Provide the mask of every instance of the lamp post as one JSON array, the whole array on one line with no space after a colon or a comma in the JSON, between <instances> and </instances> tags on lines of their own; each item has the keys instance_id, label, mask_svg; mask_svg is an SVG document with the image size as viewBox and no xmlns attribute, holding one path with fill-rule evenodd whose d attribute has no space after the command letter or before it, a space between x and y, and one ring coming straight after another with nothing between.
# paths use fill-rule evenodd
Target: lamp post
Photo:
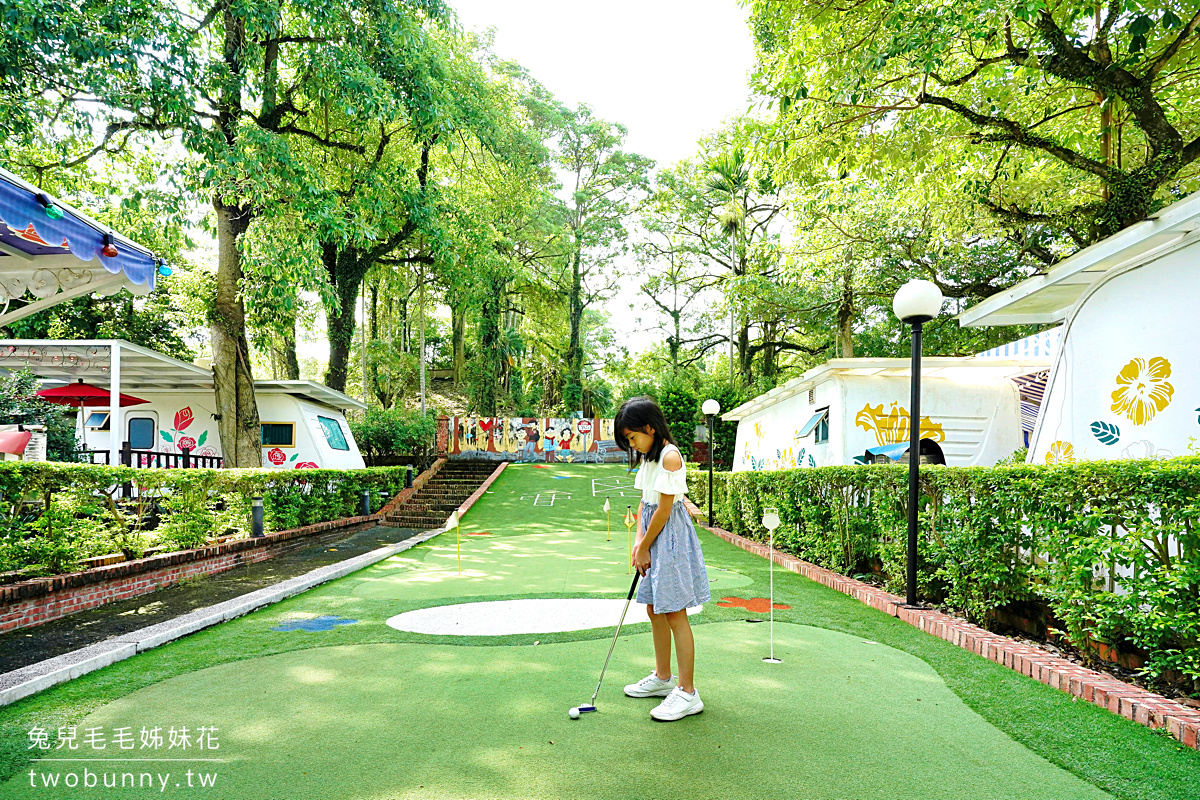
<instances>
[{"instance_id":1,"label":"lamp post","mask_svg":"<svg viewBox=\"0 0 1200 800\"><path fill-rule=\"evenodd\" d=\"M715 417L720 411L720 402L711 398L704 401L701 411L706 415L708 422L708 440L709 448L708 452L709 470L708 505L708 517L709 527L714 527L713 506L713 481L714 459L713 428Z\"/></svg>"},{"instance_id":2,"label":"lamp post","mask_svg":"<svg viewBox=\"0 0 1200 800\"><path fill-rule=\"evenodd\" d=\"M769 530L769 551L770 588L769 595L770 631L770 655L761 659L768 663L783 663L780 659L774 658L773 645L773 611L774 607L773 594L773 565L774 561L773 538L774 531L780 524L780 518L776 507L766 507L761 524Z\"/></svg>"},{"instance_id":3,"label":"lamp post","mask_svg":"<svg viewBox=\"0 0 1200 800\"><path fill-rule=\"evenodd\" d=\"M906 603L910 606L916 606L917 514L920 447L920 364L922 340L922 324L938 316L943 300L942 293L936 285L927 280L914 280L907 283L898 290L893 300L893 312L903 323L911 325L911 387L909 424L910 428L908 514L907 566L906 575Z\"/></svg>"}]
</instances>

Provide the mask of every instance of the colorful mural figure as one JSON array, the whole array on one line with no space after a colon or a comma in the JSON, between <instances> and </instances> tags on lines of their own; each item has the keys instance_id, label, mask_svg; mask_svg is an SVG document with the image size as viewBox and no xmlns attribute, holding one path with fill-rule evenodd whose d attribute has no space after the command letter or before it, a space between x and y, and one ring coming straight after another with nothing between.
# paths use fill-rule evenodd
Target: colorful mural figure
<instances>
[{"instance_id":1,"label":"colorful mural figure","mask_svg":"<svg viewBox=\"0 0 1200 800\"><path fill-rule=\"evenodd\" d=\"M1171 376L1171 366L1168 360L1162 357L1154 357L1148 360L1136 357L1123 367L1116 378L1117 388L1111 395L1112 401L1111 410L1115 413L1124 415L1136 425L1143 425L1151 421L1157 413L1164 410L1171 401L1174 389L1166 379Z\"/></svg>"},{"instance_id":2,"label":"colorful mural figure","mask_svg":"<svg viewBox=\"0 0 1200 800\"><path fill-rule=\"evenodd\" d=\"M898 444L910 441L910 413L897 403L893 402L889 411L885 412L882 403L873 407L866 403L856 418L856 426L875 434L878 445ZM921 417L920 437L930 439L936 442L944 442L946 437L941 423L933 423L929 417Z\"/></svg>"},{"instance_id":3,"label":"colorful mural figure","mask_svg":"<svg viewBox=\"0 0 1200 800\"><path fill-rule=\"evenodd\" d=\"M440 452L450 457L481 458L522 462L559 463L613 462L625 461L626 455L616 447L611 419L525 418L495 418L450 417L439 418L438 443Z\"/></svg>"}]
</instances>

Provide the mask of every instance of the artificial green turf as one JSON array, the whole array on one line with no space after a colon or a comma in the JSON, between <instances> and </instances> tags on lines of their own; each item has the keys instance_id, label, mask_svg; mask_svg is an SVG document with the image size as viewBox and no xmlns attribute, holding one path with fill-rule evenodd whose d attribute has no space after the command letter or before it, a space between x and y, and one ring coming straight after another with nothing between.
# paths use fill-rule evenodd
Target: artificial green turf
<instances>
[{"instance_id":1,"label":"artificial green turf","mask_svg":"<svg viewBox=\"0 0 1200 800\"><path fill-rule=\"evenodd\" d=\"M26 733L35 723L51 729L79 721L121 697L141 708L145 699L189 679L206 688L173 695L238 720L225 731L280 731L288 717L247 699L245 712L258 708L254 725L237 715L236 676L255 674L263 695L288 672L270 666L291 659L318 664L323 657L362 661L337 673L356 703L314 700L333 722L374 715L380 699L433 710L411 718L388 712L390 729L375 732L403 759L403 741L460 736L465 748L480 731L555 730L566 723L565 708L588 699L612 629L499 637L435 637L394 631L382 622L403 611L453 602L559 596L625 596L628 580L622 514L637 498L612 498L612 540L606 543L602 497L592 495L592 478L622 479L623 468L563 465L544 470L522 465L511 467L463 520L463 532L490 531L490 537L462 536L465 575L456 575L454 533L244 618L212 628L0 709L0 744L4 776L21 773L28 784ZM604 713L580 720L591 739L616 742L591 754L615 771L631 751L648 748L661 756L661 741L686 741L703 757L698 780L718 792L723 774L739 768L711 733L714 719L739 720L720 736L759 741L781 775L764 781L811 781L811 796L780 788L783 797L834 797L839 784L875 792L865 775L882 750L903 752L903 763L931 759L946 773L940 750L981 758L970 741L1008 741L1007 747L988 747L984 774L1046 773L1049 786L1066 777L1031 757L1035 754L1120 798L1195 798L1200 779L1200 755L1169 739L1011 672L803 578L781 571L776 574L776 599L793 607L776 613L776 635L814 642L804 657L787 655L774 680L807 662L818 672L840 669L853 680L867 665L852 658L862 641L886 659L916 657L974 712L971 723L941 721L946 729L911 739L882 694L866 705L810 685L802 710L796 702L804 682L784 682L772 691L743 693L764 667L767 626L745 624L746 610L709 605L693 619L698 639L697 683L711 708L702 715L669 725L650 725L643 707L629 729L610 721L624 681L642 676L651 662L646 623L625 628L633 635L619 643L600 703ZM532 702L528 719L484 717L444 721L435 713L443 701L395 679L381 645L405 652L409 669L448 661L463 664L466 676L456 686L506 707L505 664L552 662L555 679ZM501 741L477 757L496 760L487 790L451 760L441 767L422 761L421 774L441 775L414 796L549 796L569 778L566 761L558 772L552 754L526 795L515 789ZM767 563L703 532L706 560L712 569L714 602L726 592L745 598L767 595ZM1008 796L1005 783L974 782L971 794L938 794L944 787L888 762L894 777L881 797ZM320 633L270 631L284 619L336 615L360 621ZM393 797L351 791L337 780L358 778L335 770L323 795L307 784L289 784L287 797ZM670 796L655 789L600 792L606 781L594 776L559 796ZM831 746L846 759L838 779L831 764L811 769L811 755ZM795 722L816 711L842 720L833 733ZM288 749L283 740L263 743L260 756L270 762ZM533 506L533 493L571 491L551 506ZM744 715L761 695L768 708L757 720ZM318 695L339 690L318 680L301 684ZM686 773L686 747L667 773ZM637 786L649 786L649 766L639 766ZM875 731L869 743L854 736L859 729ZM840 637L785 622L843 632ZM885 735L875 724L890 719ZM870 685L889 686L875 675ZM848 752L838 742L856 742Z\"/></svg>"},{"instance_id":2,"label":"artificial green turf","mask_svg":"<svg viewBox=\"0 0 1200 800\"><path fill-rule=\"evenodd\" d=\"M791 624L775 626L781 666L761 662L761 629L741 622L702 626L697 639L709 668L702 693L711 708L680 726L650 722L648 711L658 700L621 697L619 681L644 674L651 664L649 636L632 636L610 665L613 680L596 712L571 722L565 711L587 697L601 641L514 648L457 648L408 644L383 644L313 649L213 667L156 684L110 705L84 720L86 727L217 725L220 749L202 753L227 760L194 768L219 777L205 797L250 800L345 797L349 775L355 798L698 798L796 797L865 800L904 798L976 798L981 786L994 787L986 796L1031 800L1101 799L1108 796L1031 753L969 710L928 665L910 655L842 633ZM45 789L29 787L28 771L6 796L14 799L43 796ZM140 797L145 790L105 791L105 797ZM177 773L183 765L159 764L153 771ZM31 769L61 773L63 765L41 764ZM91 766L97 772L124 768L113 762Z\"/></svg>"}]
</instances>

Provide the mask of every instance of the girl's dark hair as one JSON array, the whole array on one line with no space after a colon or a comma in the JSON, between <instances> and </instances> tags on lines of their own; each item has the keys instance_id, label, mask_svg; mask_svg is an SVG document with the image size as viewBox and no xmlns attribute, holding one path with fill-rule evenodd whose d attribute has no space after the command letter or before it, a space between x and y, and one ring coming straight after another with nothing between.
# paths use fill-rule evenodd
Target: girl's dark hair
<instances>
[{"instance_id":1,"label":"girl's dark hair","mask_svg":"<svg viewBox=\"0 0 1200 800\"><path fill-rule=\"evenodd\" d=\"M663 413L653 398L646 396L639 396L628 400L619 408L614 420L614 435L618 447L629 455L631 467L635 465L641 454L636 455L623 433L626 430L640 430L648 424L653 429L653 442L651 448L644 456L646 460L657 461L666 443L676 444L671 434Z\"/></svg>"}]
</instances>

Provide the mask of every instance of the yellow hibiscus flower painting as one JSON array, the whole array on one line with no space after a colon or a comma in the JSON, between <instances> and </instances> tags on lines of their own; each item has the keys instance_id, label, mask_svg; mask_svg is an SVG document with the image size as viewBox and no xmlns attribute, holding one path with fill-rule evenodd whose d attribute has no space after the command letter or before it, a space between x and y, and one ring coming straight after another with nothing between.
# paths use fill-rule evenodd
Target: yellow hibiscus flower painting
<instances>
[{"instance_id":1,"label":"yellow hibiscus flower painting","mask_svg":"<svg viewBox=\"0 0 1200 800\"><path fill-rule=\"evenodd\" d=\"M1072 442L1056 441L1051 446L1045 457L1045 462L1050 465L1076 463Z\"/></svg>"},{"instance_id":2,"label":"yellow hibiscus flower painting","mask_svg":"<svg viewBox=\"0 0 1200 800\"><path fill-rule=\"evenodd\" d=\"M1155 357L1150 359L1135 358L1123 367L1116 378L1117 388L1112 394L1111 410L1115 413L1124 415L1136 425L1143 425L1151 421L1157 413L1165 409L1172 399L1173 387L1166 379L1171 376L1171 365L1165 357Z\"/></svg>"}]
</instances>

